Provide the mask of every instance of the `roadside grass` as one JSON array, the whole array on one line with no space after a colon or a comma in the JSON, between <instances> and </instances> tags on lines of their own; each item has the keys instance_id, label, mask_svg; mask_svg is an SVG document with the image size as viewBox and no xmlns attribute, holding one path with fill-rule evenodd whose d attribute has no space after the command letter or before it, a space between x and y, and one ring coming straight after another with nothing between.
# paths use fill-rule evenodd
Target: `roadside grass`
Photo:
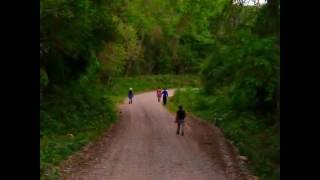
<instances>
[{"instance_id":1,"label":"roadside grass","mask_svg":"<svg viewBox=\"0 0 320 180\"><path fill-rule=\"evenodd\" d=\"M230 105L230 100L226 93L229 89L226 87L225 89L221 89L216 96L207 96L200 89L188 88L176 91L175 95L171 99L169 106L170 111L176 111L179 105L183 105L186 110L192 114L204 120L214 124L221 128L227 138L230 139L238 150L240 154L248 157L248 167L251 172L263 179L279 179L280 177L279 157L280 145L278 127L271 127L265 123L267 117L257 117L253 114L249 112L244 112L240 113L233 111Z\"/></svg>"}]
</instances>

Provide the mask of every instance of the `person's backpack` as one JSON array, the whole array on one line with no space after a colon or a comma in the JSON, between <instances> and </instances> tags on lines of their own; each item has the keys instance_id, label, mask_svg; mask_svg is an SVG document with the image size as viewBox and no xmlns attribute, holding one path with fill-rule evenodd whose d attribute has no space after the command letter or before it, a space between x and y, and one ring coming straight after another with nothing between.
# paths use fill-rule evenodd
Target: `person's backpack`
<instances>
[{"instance_id":1,"label":"person's backpack","mask_svg":"<svg viewBox=\"0 0 320 180\"><path fill-rule=\"evenodd\" d=\"M177 118L180 119L184 119L185 117L185 111L183 110L179 110L177 113Z\"/></svg>"}]
</instances>

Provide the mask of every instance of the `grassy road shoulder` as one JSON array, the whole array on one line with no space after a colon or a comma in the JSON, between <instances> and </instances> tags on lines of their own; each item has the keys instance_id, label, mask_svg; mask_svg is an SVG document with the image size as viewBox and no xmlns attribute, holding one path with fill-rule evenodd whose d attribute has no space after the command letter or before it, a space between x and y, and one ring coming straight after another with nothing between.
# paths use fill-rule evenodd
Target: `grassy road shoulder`
<instances>
[{"instance_id":1,"label":"grassy road shoulder","mask_svg":"<svg viewBox=\"0 0 320 180\"><path fill-rule=\"evenodd\" d=\"M179 88L171 99L169 104L169 108L172 112L177 110L178 105L183 105L186 110L192 114L204 120L214 124L221 128L227 138L231 140L238 149L240 154L249 157L248 166L251 171L263 179L278 179L280 170L279 165L279 136L278 127L272 127L266 123L266 117L258 117L252 113L246 112L240 113L232 110L226 91L222 89L216 96L209 96L204 94L201 89L191 88L180 89Z\"/></svg>"}]
</instances>

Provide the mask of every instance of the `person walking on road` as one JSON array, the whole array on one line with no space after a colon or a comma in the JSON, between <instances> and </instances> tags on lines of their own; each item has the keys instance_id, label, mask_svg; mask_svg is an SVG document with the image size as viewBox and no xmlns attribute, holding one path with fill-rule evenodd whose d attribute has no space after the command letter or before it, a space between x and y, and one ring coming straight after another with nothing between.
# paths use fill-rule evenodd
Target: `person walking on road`
<instances>
[{"instance_id":1,"label":"person walking on road","mask_svg":"<svg viewBox=\"0 0 320 180\"><path fill-rule=\"evenodd\" d=\"M156 92L156 95L158 99L158 102L162 101L161 100L162 93L160 88L158 88Z\"/></svg>"},{"instance_id":2,"label":"person walking on road","mask_svg":"<svg viewBox=\"0 0 320 180\"><path fill-rule=\"evenodd\" d=\"M177 129L176 133L178 136L181 130L181 136L184 136L184 123L186 115L185 111L184 111L182 106L180 104L179 109L176 114L176 121L175 121L177 124Z\"/></svg>"},{"instance_id":3,"label":"person walking on road","mask_svg":"<svg viewBox=\"0 0 320 180\"><path fill-rule=\"evenodd\" d=\"M129 104L132 104L132 100L134 95L133 96L133 92L132 88L129 88L128 96L129 100Z\"/></svg>"},{"instance_id":4,"label":"person walking on road","mask_svg":"<svg viewBox=\"0 0 320 180\"><path fill-rule=\"evenodd\" d=\"M168 93L166 87L162 92L163 101L163 105L166 105L167 101Z\"/></svg>"}]
</instances>

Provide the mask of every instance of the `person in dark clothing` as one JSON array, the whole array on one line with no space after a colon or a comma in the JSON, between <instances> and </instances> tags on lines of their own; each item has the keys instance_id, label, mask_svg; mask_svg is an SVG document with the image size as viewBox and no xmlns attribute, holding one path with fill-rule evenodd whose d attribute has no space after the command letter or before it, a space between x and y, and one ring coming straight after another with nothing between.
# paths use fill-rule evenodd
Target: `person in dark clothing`
<instances>
[{"instance_id":1,"label":"person in dark clothing","mask_svg":"<svg viewBox=\"0 0 320 180\"><path fill-rule=\"evenodd\" d=\"M184 136L184 123L186 115L186 114L182 106L180 104L179 109L176 114L176 121L175 121L177 124L177 129L176 134L179 135L181 129L181 135Z\"/></svg>"},{"instance_id":2,"label":"person in dark clothing","mask_svg":"<svg viewBox=\"0 0 320 180\"><path fill-rule=\"evenodd\" d=\"M133 95L133 91L132 88L130 88L128 93L129 103L130 104L132 104Z\"/></svg>"},{"instance_id":3,"label":"person in dark clothing","mask_svg":"<svg viewBox=\"0 0 320 180\"><path fill-rule=\"evenodd\" d=\"M166 105L167 101L168 93L166 88L162 91L163 99L163 105Z\"/></svg>"}]
</instances>

